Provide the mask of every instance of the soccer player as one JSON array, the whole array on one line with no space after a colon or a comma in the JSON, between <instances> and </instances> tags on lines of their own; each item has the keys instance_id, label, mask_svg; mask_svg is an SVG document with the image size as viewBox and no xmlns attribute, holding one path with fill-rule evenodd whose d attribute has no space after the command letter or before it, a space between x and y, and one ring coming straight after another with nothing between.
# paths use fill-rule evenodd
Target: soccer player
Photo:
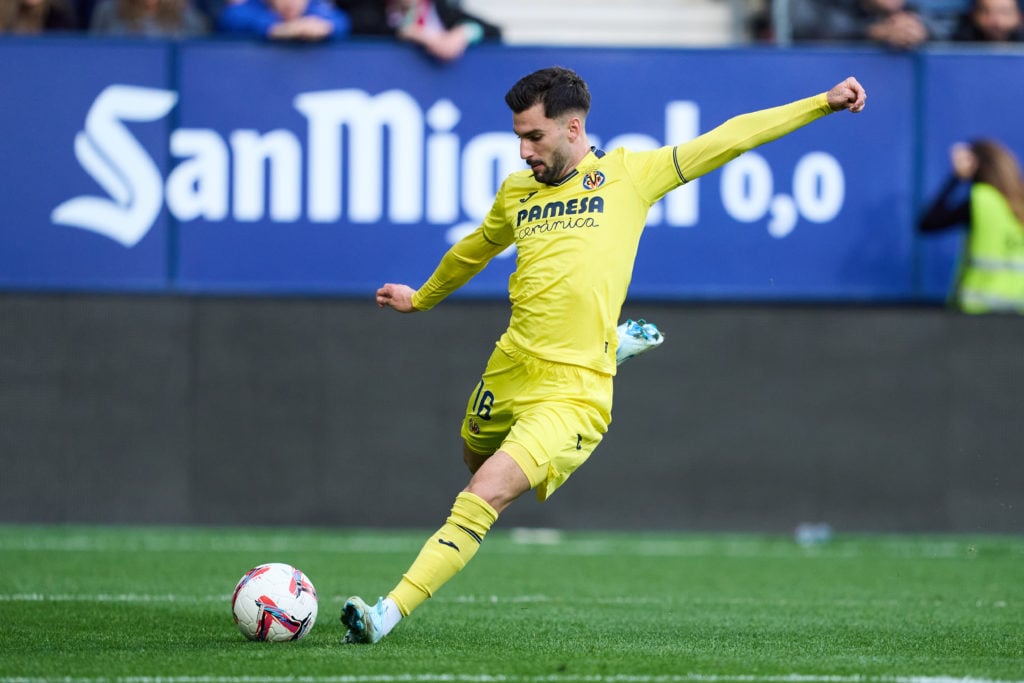
<instances>
[{"instance_id":1,"label":"soccer player","mask_svg":"<svg viewBox=\"0 0 1024 683\"><path fill-rule=\"evenodd\" d=\"M405 284L386 283L376 291L376 304L404 313L429 310L469 280L512 243L517 247L516 271L510 279L511 319L470 396L462 425L463 457L472 475L466 488L456 497L449 517L427 543L391 592L371 606L355 595L346 601L340 618L347 628L345 642L376 643L470 562L502 510L529 489L543 502L588 458L602 439L610 421L618 339L616 323L628 289L639 242L649 208L669 191L719 167L744 152L787 134L836 110L862 111L867 93L852 76L828 91L778 107L741 115L690 141L652 151L600 150L590 146L584 124L592 101L585 81L568 68L550 67L524 76L505 95L527 170L510 174L504 181L489 212L478 229L448 249L431 277L415 291Z\"/></svg>"}]
</instances>

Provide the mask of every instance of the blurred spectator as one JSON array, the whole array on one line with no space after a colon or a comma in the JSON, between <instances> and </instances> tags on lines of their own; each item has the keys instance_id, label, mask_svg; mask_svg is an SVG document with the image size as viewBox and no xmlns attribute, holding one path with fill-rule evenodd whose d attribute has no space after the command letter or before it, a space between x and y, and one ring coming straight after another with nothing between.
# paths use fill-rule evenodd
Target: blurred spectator
<instances>
[{"instance_id":1,"label":"blurred spectator","mask_svg":"<svg viewBox=\"0 0 1024 683\"><path fill-rule=\"evenodd\" d=\"M1024 21L1018 0L974 0L969 11L963 15L952 38L957 41L1000 42L1024 42Z\"/></svg>"},{"instance_id":2,"label":"blurred spectator","mask_svg":"<svg viewBox=\"0 0 1024 683\"><path fill-rule=\"evenodd\" d=\"M0 33L29 34L39 34L44 32L77 30L79 26L74 9L66 0L0 0Z\"/></svg>"},{"instance_id":3,"label":"blurred spectator","mask_svg":"<svg viewBox=\"0 0 1024 683\"><path fill-rule=\"evenodd\" d=\"M971 0L914 0L919 12L928 18L929 28L933 31L932 40L937 41L950 41L963 15L970 8Z\"/></svg>"},{"instance_id":4,"label":"blurred spectator","mask_svg":"<svg viewBox=\"0 0 1024 683\"><path fill-rule=\"evenodd\" d=\"M190 4L190 0L98 0L89 27L90 33L95 35L116 36L135 36L159 38L184 38L204 35L209 32L209 24L205 16Z\"/></svg>"},{"instance_id":5,"label":"blurred spectator","mask_svg":"<svg viewBox=\"0 0 1024 683\"><path fill-rule=\"evenodd\" d=\"M1011 151L997 141L982 139L967 143L956 143L950 150L952 174L920 221L919 230L925 233L933 233L955 227L966 228L965 248L952 298L957 307L968 313L1009 312L1024 313L1024 180L1019 163Z\"/></svg>"},{"instance_id":6,"label":"blurred spectator","mask_svg":"<svg viewBox=\"0 0 1024 683\"><path fill-rule=\"evenodd\" d=\"M441 61L453 61L462 56L469 46L485 40L501 40L501 28L463 10L457 0L337 0L339 6L346 10L352 18L354 33L358 35L391 35L419 46L428 54Z\"/></svg>"},{"instance_id":7,"label":"blurred spectator","mask_svg":"<svg viewBox=\"0 0 1024 683\"><path fill-rule=\"evenodd\" d=\"M791 0L789 17L794 41L861 41L876 42L897 49L912 49L930 40L940 38L936 25L907 0Z\"/></svg>"},{"instance_id":8,"label":"blurred spectator","mask_svg":"<svg viewBox=\"0 0 1024 683\"><path fill-rule=\"evenodd\" d=\"M220 32L277 40L308 41L312 42L334 40L346 37L350 31L350 21L347 14L326 0L243 0L239 2L229 2L220 13L217 23Z\"/></svg>"}]
</instances>

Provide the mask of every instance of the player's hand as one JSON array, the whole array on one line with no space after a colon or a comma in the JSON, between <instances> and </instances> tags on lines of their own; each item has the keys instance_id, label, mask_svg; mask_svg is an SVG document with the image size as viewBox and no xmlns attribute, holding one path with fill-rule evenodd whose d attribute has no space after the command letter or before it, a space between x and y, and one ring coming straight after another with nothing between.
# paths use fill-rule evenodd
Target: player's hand
<instances>
[{"instance_id":1,"label":"player's hand","mask_svg":"<svg viewBox=\"0 0 1024 683\"><path fill-rule=\"evenodd\" d=\"M859 82L853 77L849 77L828 91L827 96L828 103L833 111L848 110L852 113L857 113L863 110L867 97L866 92Z\"/></svg>"},{"instance_id":2,"label":"player's hand","mask_svg":"<svg viewBox=\"0 0 1024 683\"><path fill-rule=\"evenodd\" d=\"M383 308L389 307L397 311L404 313L410 313L418 310L412 305L412 296L415 290L405 285L401 284L386 283L376 291L376 300L378 307Z\"/></svg>"}]
</instances>

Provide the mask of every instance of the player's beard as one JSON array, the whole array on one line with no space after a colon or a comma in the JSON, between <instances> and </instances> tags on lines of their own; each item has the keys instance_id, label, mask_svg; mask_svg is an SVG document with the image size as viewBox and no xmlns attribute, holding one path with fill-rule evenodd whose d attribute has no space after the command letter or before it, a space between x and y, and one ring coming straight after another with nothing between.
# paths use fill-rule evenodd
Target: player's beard
<instances>
[{"instance_id":1,"label":"player's beard","mask_svg":"<svg viewBox=\"0 0 1024 683\"><path fill-rule=\"evenodd\" d=\"M550 162L543 161L544 166L542 171L534 170L534 176L537 181L546 184L556 184L564 178L573 169L569 168L570 160L568 155L563 153L559 150L553 150L550 154Z\"/></svg>"}]
</instances>

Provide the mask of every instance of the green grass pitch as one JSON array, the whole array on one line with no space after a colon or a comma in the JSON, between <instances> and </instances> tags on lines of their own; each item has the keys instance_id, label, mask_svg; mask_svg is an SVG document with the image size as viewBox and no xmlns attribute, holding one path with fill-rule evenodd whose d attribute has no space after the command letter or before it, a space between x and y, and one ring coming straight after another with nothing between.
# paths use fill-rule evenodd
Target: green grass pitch
<instances>
[{"instance_id":1,"label":"green grass pitch","mask_svg":"<svg viewBox=\"0 0 1024 683\"><path fill-rule=\"evenodd\" d=\"M372 600L390 590L430 532L299 529L67 527L0 525L0 683L389 683L447 681L455 683L532 682L648 683L754 681L782 683L939 683L1024 680L1024 538L1012 536L902 536L838 535L826 544L804 547L781 535L492 531L471 565L377 646L342 645L338 612L351 592ZM232 623L228 599L236 581L252 565L270 561L289 562L305 571L317 587L321 603L316 625L306 639L293 643L246 642Z\"/></svg>"}]
</instances>

